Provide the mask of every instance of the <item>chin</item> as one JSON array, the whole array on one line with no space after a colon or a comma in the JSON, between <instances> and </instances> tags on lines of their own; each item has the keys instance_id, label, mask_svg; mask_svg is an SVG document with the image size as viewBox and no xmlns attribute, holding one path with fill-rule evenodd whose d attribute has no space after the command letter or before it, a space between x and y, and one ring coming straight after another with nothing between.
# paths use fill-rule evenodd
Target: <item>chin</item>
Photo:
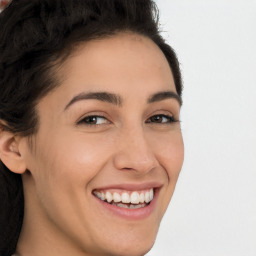
<instances>
[{"instance_id":1,"label":"chin","mask_svg":"<svg viewBox=\"0 0 256 256\"><path fill-rule=\"evenodd\" d=\"M146 234L140 234L138 237L135 233L133 237L128 235L127 237L123 236L123 237L118 239L118 238L112 239L116 242L110 247L112 248L108 248L109 253L105 254L108 256L142 256L149 252L153 246L155 242L156 236L156 232L151 234L147 232Z\"/></svg>"},{"instance_id":2,"label":"chin","mask_svg":"<svg viewBox=\"0 0 256 256\"><path fill-rule=\"evenodd\" d=\"M143 244L140 245L136 244L131 244L124 246L119 246L119 242L117 242L116 247L118 247L114 252L113 249L106 254L106 256L143 256L150 251L153 246L154 242L154 241L146 244L145 245L142 241ZM100 254L101 256L103 255L101 254Z\"/></svg>"}]
</instances>

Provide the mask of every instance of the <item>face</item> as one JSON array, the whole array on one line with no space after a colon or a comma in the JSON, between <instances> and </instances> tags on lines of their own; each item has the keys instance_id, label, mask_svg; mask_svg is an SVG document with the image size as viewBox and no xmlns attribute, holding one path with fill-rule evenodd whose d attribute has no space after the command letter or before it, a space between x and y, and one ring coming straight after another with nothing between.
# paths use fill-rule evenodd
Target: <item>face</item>
<instances>
[{"instance_id":1,"label":"face","mask_svg":"<svg viewBox=\"0 0 256 256\"><path fill-rule=\"evenodd\" d=\"M42 99L37 106L39 118L39 129L34 138L34 150L27 150L26 161L30 174L23 177L25 196L28 207L26 208L24 226L30 226L27 216L31 216L41 225L35 225L29 232L40 234L45 246L41 250L45 251L50 248L51 252L56 249L64 255L124 255L135 256L145 254L153 245L162 217L166 210L173 193L183 161L183 144L179 121L180 107L171 70L166 59L161 51L150 39L134 34L124 33L105 39L89 42L79 47L60 69L57 74L62 78L62 84Z\"/></svg>"}]
</instances>

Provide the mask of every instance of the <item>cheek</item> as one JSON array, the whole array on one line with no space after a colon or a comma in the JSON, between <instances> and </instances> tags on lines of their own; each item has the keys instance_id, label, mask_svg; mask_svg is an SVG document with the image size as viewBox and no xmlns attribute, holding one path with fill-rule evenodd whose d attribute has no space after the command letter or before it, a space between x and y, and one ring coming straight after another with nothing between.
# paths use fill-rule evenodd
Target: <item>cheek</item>
<instances>
[{"instance_id":1,"label":"cheek","mask_svg":"<svg viewBox=\"0 0 256 256\"><path fill-rule=\"evenodd\" d=\"M102 168L107 160L106 152L109 152L109 148L110 146L107 140L96 136L90 136L80 133L75 136L65 136L60 134L50 140L45 142L38 155L40 155L40 161L42 169L41 172L45 173L46 178L56 182L57 179L58 183L56 185L64 183L65 185L69 184L69 186L85 186L95 177Z\"/></svg>"},{"instance_id":2,"label":"cheek","mask_svg":"<svg viewBox=\"0 0 256 256\"><path fill-rule=\"evenodd\" d=\"M163 167L166 171L169 178L170 179L178 180L177 179L179 174L182 167L183 162L184 158L184 146L181 132L179 131L174 131L167 134L158 136L153 142L152 144L153 144L152 148L154 148L154 152L159 162Z\"/></svg>"},{"instance_id":3,"label":"cheek","mask_svg":"<svg viewBox=\"0 0 256 256\"><path fill-rule=\"evenodd\" d=\"M184 147L182 135L180 131L174 131L167 135L163 136L159 136L155 145L155 153L161 166L162 166L166 173L168 180L166 197L165 198L166 202L164 203L168 204L171 198L173 193L183 164L184 158Z\"/></svg>"},{"instance_id":4,"label":"cheek","mask_svg":"<svg viewBox=\"0 0 256 256\"><path fill-rule=\"evenodd\" d=\"M167 168L168 172L169 170L171 171L170 175L174 176L173 175L178 177L182 167L184 159L184 147L183 140L181 134L179 135L181 136L177 136L171 140L167 147L168 147L169 154L166 154L165 157L169 164Z\"/></svg>"},{"instance_id":5,"label":"cheek","mask_svg":"<svg viewBox=\"0 0 256 256\"><path fill-rule=\"evenodd\" d=\"M60 225L63 221L70 227L66 229L72 230L72 223L68 221L68 216L74 216L74 220L79 215L82 219L84 215L83 211L86 200L91 197L91 192L88 188L94 179L101 171L107 160L106 152L109 152L109 143L101 138L97 140L91 136L86 136L80 133L75 135L64 136L64 133L58 132L53 136L49 133L47 137L42 140L37 144L36 155L33 161L34 163L32 174L34 181L36 194L38 205L38 209L43 209L44 215L45 213L53 219Z\"/></svg>"},{"instance_id":6,"label":"cheek","mask_svg":"<svg viewBox=\"0 0 256 256\"><path fill-rule=\"evenodd\" d=\"M153 149L158 161L166 175L166 182L161 192L162 196L159 201L161 206L162 214L166 211L175 189L176 184L183 164L184 156L184 146L181 131L171 131L173 132L163 134L159 134L159 136L155 136L155 140L151 139L151 148Z\"/></svg>"}]
</instances>

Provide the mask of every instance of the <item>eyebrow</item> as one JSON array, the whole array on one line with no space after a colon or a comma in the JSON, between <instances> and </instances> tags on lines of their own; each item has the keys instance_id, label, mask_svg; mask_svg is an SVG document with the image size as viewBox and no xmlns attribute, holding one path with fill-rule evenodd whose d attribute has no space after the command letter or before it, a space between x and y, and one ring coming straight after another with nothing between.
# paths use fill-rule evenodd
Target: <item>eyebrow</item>
<instances>
[{"instance_id":1,"label":"eyebrow","mask_svg":"<svg viewBox=\"0 0 256 256\"><path fill-rule=\"evenodd\" d=\"M85 93L87 92L82 92L71 99L71 100L66 106L64 110L64 111L70 107L70 106L76 102L83 100L91 100L93 99L112 104L121 107L123 103L122 97L119 95L113 93L105 92L93 92ZM163 92L159 92L155 93L148 98L147 102L148 104L161 101L168 99L176 99L180 106L182 105L182 100L180 96L176 93L172 91L161 91Z\"/></svg>"},{"instance_id":2,"label":"eyebrow","mask_svg":"<svg viewBox=\"0 0 256 256\"><path fill-rule=\"evenodd\" d=\"M154 94L150 96L147 102L148 103L152 103L160 101L167 99L173 99L177 100L180 106L182 105L182 98L176 93L172 91L162 91L164 92L159 92Z\"/></svg>"}]
</instances>

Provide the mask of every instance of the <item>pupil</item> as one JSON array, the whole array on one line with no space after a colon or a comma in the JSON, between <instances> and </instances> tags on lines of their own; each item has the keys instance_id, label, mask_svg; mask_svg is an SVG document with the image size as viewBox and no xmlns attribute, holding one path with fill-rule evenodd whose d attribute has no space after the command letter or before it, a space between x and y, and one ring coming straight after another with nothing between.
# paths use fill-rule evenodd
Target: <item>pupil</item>
<instances>
[{"instance_id":1,"label":"pupil","mask_svg":"<svg viewBox=\"0 0 256 256\"><path fill-rule=\"evenodd\" d=\"M157 122L161 122L162 121L162 117L158 116L154 116L156 117L153 117L153 121Z\"/></svg>"},{"instance_id":2,"label":"pupil","mask_svg":"<svg viewBox=\"0 0 256 256\"><path fill-rule=\"evenodd\" d=\"M97 121L96 117L90 117L86 120L90 123L96 123Z\"/></svg>"}]
</instances>

